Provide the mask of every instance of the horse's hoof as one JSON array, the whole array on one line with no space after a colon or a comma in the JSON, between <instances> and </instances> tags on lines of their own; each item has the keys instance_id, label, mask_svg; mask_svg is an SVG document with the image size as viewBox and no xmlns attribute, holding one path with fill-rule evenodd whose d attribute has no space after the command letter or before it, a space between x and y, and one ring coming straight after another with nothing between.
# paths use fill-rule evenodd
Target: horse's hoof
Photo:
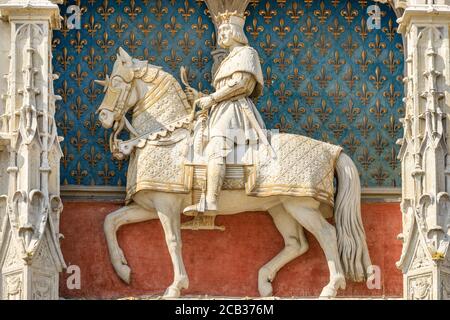
<instances>
[{"instance_id":1,"label":"horse's hoof","mask_svg":"<svg viewBox=\"0 0 450 320\"><path fill-rule=\"evenodd\" d=\"M324 287L319 297L319 299L330 299L336 297L337 293L337 290L332 286L326 285L328 286Z\"/></svg>"},{"instance_id":2,"label":"horse's hoof","mask_svg":"<svg viewBox=\"0 0 450 320\"><path fill-rule=\"evenodd\" d=\"M181 293L181 290L174 286L171 286L167 288L163 296L164 299L171 299L180 297Z\"/></svg>"},{"instance_id":3,"label":"horse's hoof","mask_svg":"<svg viewBox=\"0 0 450 320\"><path fill-rule=\"evenodd\" d=\"M130 284L131 278L131 269L127 265L121 264L121 265L115 268L117 273L119 276L125 283Z\"/></svg>"}]
</instances>

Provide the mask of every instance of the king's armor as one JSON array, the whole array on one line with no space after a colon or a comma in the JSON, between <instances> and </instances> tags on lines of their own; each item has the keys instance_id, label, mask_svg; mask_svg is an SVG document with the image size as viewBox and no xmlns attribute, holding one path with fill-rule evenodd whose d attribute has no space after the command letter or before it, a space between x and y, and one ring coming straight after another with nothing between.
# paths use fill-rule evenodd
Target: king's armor
<instances>
[{"instance_id":1,"label":"king's armor","mask_svg":"<svg viewBox=\"0 0 450 320\"><path fill-rule=\"evenodd\" d=\"M226 158L234 149L237 144L261 143L268 144L264 131L265 125L252 99L261 96L263 87L263 77L258 53L251 47L242 43L233 47L227 57L223 59L213 78L214 93L210 95L208 99L213 105L210 110L206 125L205 135L208 142L205 149L205 155L208 162L207 167L206 200L205 209L199 204L192 205L185 208L184 213L203 211L214 211L218 209L218 197L225 175ZM235 22L228 25L236 29L245 38L242 28L244 19L233 16Z\"/></svg>"}]
</instances>

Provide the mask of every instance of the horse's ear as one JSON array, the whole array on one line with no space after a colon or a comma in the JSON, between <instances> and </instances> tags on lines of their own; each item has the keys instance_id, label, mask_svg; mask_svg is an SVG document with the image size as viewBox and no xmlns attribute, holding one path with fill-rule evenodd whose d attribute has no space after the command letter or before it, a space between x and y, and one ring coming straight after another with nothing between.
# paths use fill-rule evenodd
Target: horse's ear
<instances>
[{"instance_id":1,"label":"horse's ear","mask_svg":"<svg viewBox=\"0 0 450 320\"><path fill-rule=\"evenodd\" d=\"M132 57L121 47L119 47L119 51L118 58L123 62L130 65L132 64Z\"/></svg>"}]
</instances>

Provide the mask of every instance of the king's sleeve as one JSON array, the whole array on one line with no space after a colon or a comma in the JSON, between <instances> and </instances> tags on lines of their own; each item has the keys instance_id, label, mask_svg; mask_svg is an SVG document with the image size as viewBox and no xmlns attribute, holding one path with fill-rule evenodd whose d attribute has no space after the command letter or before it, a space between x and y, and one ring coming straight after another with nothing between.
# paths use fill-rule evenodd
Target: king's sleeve
<instances>
[{"instance_id":1,"label":"king's sleeve","mask_svg":"<svg viewBox=\"0 0 450 320\"><path fill-rule=\"evenodd\" d=\"M231 76L229 79L225 80L225 84L219 89L210 96L216 104L239 96L250 96L254 90L256 84L256 80L254 76L248 72L236 71Z\"/></svg>"}]
</instances>

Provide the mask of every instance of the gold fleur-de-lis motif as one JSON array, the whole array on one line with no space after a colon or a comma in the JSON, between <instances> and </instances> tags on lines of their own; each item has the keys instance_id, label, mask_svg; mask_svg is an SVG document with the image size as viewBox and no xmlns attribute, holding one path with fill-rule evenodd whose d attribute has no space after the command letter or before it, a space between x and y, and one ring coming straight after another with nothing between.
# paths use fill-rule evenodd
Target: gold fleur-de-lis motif
<instances>
[{"instance_id":1,"label":"gold fleur-de-lis motif","mask_svg":"<svg viewBox=\"0 0 450 320\"><path fill-rule=\"evenodd\" d=\"M310 17L308 16L306 20L306 24L300 27L300 30L305 36L308 40L311 40L315 33L317 33L319 29L318 28L318 27L312 24L312 21Z\"/></svg>"},{"instance_id":2,"label":"gold fleur-de-lis motif","mask_svg":"<svg viewBox=\"0 0 450 320\"><path fill-rule=\"evenodd\" d=\"M252 21L252 24L246 27L246 31L255 39L259 36L259 33L264 31L264 27L262 26L258 26L258 22L256 18L255 17ZM269 35L268 33L267 35Z\"/></svg>"},{"instance_id":3,"label":"gold fleur-de-lis motif","mask_svg":"<svg viewBox=\"0 0 450 320\"><path fill-rule=\"evenodd\" d=\"M340 4L340 0L332 0L331 2L334 7L336 7Z\"/></svg>"},{"instance_id":4,"label":"gold fleur-de-lis motif","mask_svg":"<svg viewBox=\"0 0 450 320\"><path fill-rule=\"evenodd\" d=\"M380 122L384 115L385 114L387 113L387 109L382 106L380 100L378 99L376 99L375 106L369 109L370 113L374 114L378 122Z\"/></svg>"},{"instance_id":5,"label":"gold fleur-de-lis motif","mask_svg":"<svg viewBox=\"0 0 450 320\"><path fill-rule=\"evenodd\" d=\"M108 185L111 179L115 177L115 171L111 170L109 170L109 166L107 162L106 163L105 161L104 166L102 171L98 171L98 176L102 178L103 180L104 185Z\"/></svg>"},{"instance_id":6,"label":"gold fleur-de-lis motif","mask_svg":"<svg viewBox=\"0 0 450 320\"><path fill-rule=\"evenodd\" d=\"M321 8L319 9L314 10L314 14L319 20L321 24L324 24L331 14L331 10L327 9L325 9L325 4L322 0L319 6Z\"/></svg>"},{"instance_id":7,"label":"gold fleur-de-lis motif","mask_svg":"<svg viewBox=\"0 0 450 320\"><path fill-rule=\"evenodd\" d=\"M206 64L207 64L209 60L208 57L207 57L203 55L203 51L200 49L198 50L197 51L197 55L193 57L192 58L192 62L196 65L198 69L203 69Z\"/></svg>"},{"instance_id":8,"label":"gold fleur-de-lis motif","mask_svg":"<svg viewBox=\"0 0 450 320\"><path fill-rule=\"evenodd\" d=\"M191 39L190 40L189 33L185 32L182 40L179 41L178 44L182 49L184 54L187 55L188 55L192 47L194 47L195 43L195 41Z\"/></svg>"},{"instance_id":9,"label":"gold fleur-de-lis motif","mask_svg":"<svg viewBox=\"0 0 450 320\"><path fill-rule=\"evenodd\" d=\"M366 72L368 69L368 65L373 63L374 62L370 59L368 59L367 51L366 50L362 50L361 53L361 59L357 59L356 62L359 65L362 72Z\"/></svg>"},{"instance_id":10,"label":"gold fleur-de-lis motif","mask_svg":"<svg viewBox=\"0 0 450 320\"><path fill-rule=\"evenodd\" d=\"M289 74L287 78L292 84L292 86L296 89L298 89L299 88L302 81L304 81L305 77L305 76L300 74L299 71L299 69L295 67L292 74Z\"/></svg>"},{"instance_id":11,"label":"gold fleur-de-lis motif","mask_svg":"<svg viewBox=\"0 0 450 320\"><path fill-rule=\"evenodd\" d=\"M74 121L69 119L69 118L66 112L64 111L62 119L62 121L58 121L57 123L57 127L61 130L65 137L66 135L67 137L68 132L72 130L74 126Z\"/></svg>"},{"instance_id":12,"label":"gold fleur-de-lis motif","mask_svg":"<svg viewBox=\"0 0 450 320\"><path fill-rule=\"evenodd\" d=\"M165 29L170 33L173 38L176 34L181 28L181 24L177 23L175 15L170 18L170 23L166 23L164 26Z\"/></svg>"},{"instance_id":13,"label":"gold fleur-de-lis motif","mask_svg":"<svg viewBox=\"0 0 450 320\"><path fill-rule=\"evenodd\" d=\"M77 31L75 39L71 39L70 42L70 44L74 47L76 52L79 54L80 54L84 46L87 44L87 40L83 39L81 39L81 35L80 31Z\"/></svg>"},{"instance_id":14,"label":"gold fleur-de-lis motif","mask_svg":"<svg viewBox=\"0 0 450 320\"><path fill-rule=\"evenodd\" d=\"M378 65L375 69L375 74L369 76L369 80L372 81L374 86L377 90L380 89L383 84L387 79L385 76L381 75L381 70L379 66Z\"/></svg>"},{"instance_id":15,"label":"gold fleur-de-lis motif","mask_svg":"<svg viewBox=\"0 0 450 320\"><path fill-rule=\"evenodd\" d=\"M158 31L156 37L156 38L151 41L152 46L155 47L155 48L159 55L161 54L164 49L168 46L168 41L165 39L163 39L163 36L161 31Z\"/></svg>"},{"instance_id":16,"label":"gold fleur-de-lis motif","mask_svg":"<svg viewBox=\"0 0 450 320\"><path fill-rule=\"evenodd\" d=\"M81 65L82 64L78 63L75 70L70 73L70 77L76 81L77 82L77 86L80 87L81 83L83 80L88 74L86 71L82 71Z\"/></svg>"},{"instance_id":17,"label":"gold fleur-de-lis motif","mask_svg":"<svg viewBox=\"0 0 450 320\"><path fill-rule=\"evenodd\" d=\"M391 74L392 74L396 71L397 65L400 65L400 60L395 58L394 52L391 50L390 50L388 55L388 59L383 60L383 64L387 66Z\"/></svg>"},{"instance_id":18,"label":"gold fleur-de-lis motif","mask_svg":"<svg viewBox=\"0 0 450 320\"><path fill-rule=\"evenodd\" d=\"M123 32L128 28L128 24L123 22L122 18L119 14L116 18L115 23L113 23L112 22L111 27L115 32L118 37L121 38ZM140 28L140 24L138 27ZM147 18L146 16L144 19Z\"/></svg>"},{"instance_id":19,"label":"gold fleur-de-lis motif","mask_svg":"<svg viewBox=\"0 0 450 320\"><path fill-rule=\"evenodd\" d=\"M315 91L314 90L311 82L308 82L306 89L306 91L301 92L301 96L305 98L306 104L311 106L314 105L315 99L319 96L319 92Z\"/></svg>"},{"instance_id":20,"label":"gold fleur-de-lis motif","mask_svg":"<svg viewBox=\"0 0 450 320\"><path fill-rule=\"evenodd\" d=\"M193 24L191 28L196 32L197 36L199 39L203 37L204 32L208 30L208 25L203 23L202 16L199 16L197 19L197 23L195 24Z\"/></svg>"},{"instance_id":21,"label":"gold fleur-de-lis motif","mask_svg":"<svg viewBox=\"0 0 450 320\"><path fill-rule=\"evenodd\" d=\"M99 144L103 149L104 154L110 150L109 143L109 133L108 131L103 129L103 137L98 138L97 140L97 144Z\"/></svg>"},{"instance_id":22,"label":"gold fleur-de-lis motif","mask_svg":"<svg viewBox=\"0 0 450 320\"><path fill-rule=\"evenodd\" d=\"M397 50L398 49L401 54L405 53L404 52L403 45L401 43L397 43L395 46Z\"/></svg>"},{"instance_id":23,"label":"gold fleur-de-lis motif","mask_svg":"<svg viewBox=\"0 0 450 320\"><path fill-rule=\"evenodd\" d=\"M258 6L260 1L261 0L250 0L250 5L254 8ZM204 0L200 0L202 1Z\"/></svg>"},{"instance_id":24,"label":"gold fleur-de-lis motif","mask_svg":"<svg viewBox=\"0 0 450 320\"><path fill-rule=\"evenodd\" d=\"M305 6L306 8L310 8L312 6L313 0L304 0Z\"/></svg>"},{"instance_id":25,"label":"gold fleur-de-lis motif","mask_svg":"<svg viewBox=\"0 0 450 320\"><path fill-rule=\"evenodd\" d=\"M389 86L389 90L382 93L385 98L387 98L389 104L391 108L394 106L397 100L401 95L400 92L396 92L393 84L392 82Z\"/></svg>"},{"instance_id":26,"label":"gold fleur-de-lis motif","mask_svg":"<svg viewBox=\"0 0 450 320\"><path fill-rule=\"evenodd\" d=\"M329 124L328 126L331 131L332 131L335 138L335 139L339 139L344 131L347 127L347 125L346 124L341 122L341 120L339 116L336 116L335 121Z\"/></svg>"},{"instance_id":27,"label":"gold fleur-de-lis motif","mask_svg":"<svg viewBox=\"0 0 450 320\"><path fill-rule=\"evenodd\" d=\"M215 32L212 32L211 35L211 39L205 40L205 44L211 51L215 49L216 47L216 39Z\"/></svg>"},{"instance_id":28,"label":"gold fleur-de-lis motif","mask_svg":"<svg viewBox=\"0 0 450 320\"><path fill-rule=\"evenodd\" d=\"M260 10L259 13L263 18L265 23L269 25L271 21L274 16L277 15L277 11L275 10L271 10L269 1L267 1L265 5L265 6L264 10Z\"/></svg>"},{"instance_id":29,"label":"gold fleur-de-lis motif","mask_svg":"<svg viewBox=\"0 0 450 320\"><path fill-rule=\"evenodd\" d=\"M101 89L98 88L98 86L96 86L94 81L92 80L91 80L88 86L83 89L83 93L88 97L89 102L93 103L99 94L101 93Z\"/></svg>"},{"instance_id":30,"label":"gold fleur-de-lis motif","mask_svg":"<svg viewBox=\"0 0 450 320\"><path fill-rule=\"evenodd\" d=\"M166 56L164 59L165 62L169 64L170 68L173 70L177 69L177 65L182 61L182 58L176 55L176 53L175 49L172 49L171 52L170 56Z\"/></svg>"},{"instance_id":31,"label":"gold fleur-de-lis motif","mask_svg":"<svg viewBox=\"0 0 450 320\"><path fill-rule=\"evenodd\" d=\"M375 150L375 152L379 155L381 155L388 145L388 142L385 140L383 138L379 132L378 131L375 137L375 141L374 139L370 144Z\"/></svg>"},{"instance_id":32,"label":"gold fleur-de-lis motif","mask_svg":"<svg viewBox=\"0 0 450 320\"><path fill-rule=\"evenodd\" d=\"M187 22L192 14L196 11L195 10L193 7L191 7L188 0L185 0L184 3L183 7L178 8L178 13L182 15L183 19Z\"/></svg>"},{"instance_id":33,"label":"gold fleur-de-lis motif","mask_svg":"<svg viewBox=\"0 0 450 320\"><path fill-rule=\"evenodd\" d=\"M327 101L322 99L321 101L321 105L319 108L315 108L314 111L318 116L318 117L321 122L325 122L328 118L331 113L332 113L332 109L331 108L327 106Z\"/></svg>"},{"instance_id":34,"label":"gold fleur-de-lis motif","mask_svg":"<svg viewBox=\"0 0 450 320\"><path fill-rule=\"evenodd\" d=\"M375 41L369 43L369 48L373 49L374 51L375 56L378 57L381 53L382 50L386 48L386 44L383 42L381 42L381 39L378 33L377 33L375 37Z\"/></svg>"},{"instance_id":35,"label":"gold fleur-de-lis motif","mask_svg":"<svg viewBox=\"0 0 450 320\"><path fill-rule=\"evenodd\" d=\"M151 55L150 55L149 51L150 52L149 48L144 48L143 51L143 55L140 55L136 57L137 59L142 60L148 61L153 63L154 62L156 61L156 57Z\"/></svg>"},{"instance_id":36,"label":"gold fleur-de-lis motif","mask_svg":"<svg viewBox=\"0 0 450 320\"><path fill-rule=\"evenodd\" d=\"M83 57L83 60L87 62L89 69L93 70L95 67L96 63L100 61L101 60L101 56L95 55L95 49L92 47L91 47L88 55Z\"/></svg>"},{"instance_id":37,"label":"gold fleur-de-lis motif","mask_svg":"<svg viewBox=\"0 0 450 320\"><path fill-rule=\"evenodd\" d=\"M98 162L102 160L102 155L98 152L96 151L94 146L91 146L89 152L84 154L84 158L92 168L96 166Z\"/></svg>"},{"instance_id":38,"label":"gold fleur-de-lis motif","mask_svg":"<svg viewBox=\"0 0 450 320\"><path fill-rule=\"evenodd\" d=\"M77 185L81 185L83 180L88 174L87 170L82 169L80 161L78 161L77 164L76 169L71 171L70 175L74 178Z\"/></svg>"},{"instance_id":39,"label":"gold fleur-de-lis motif","mask_svg":"<svg viewBox=\"0 0 450 320\"><path fill-rule=\"evenodd\" d=\"M338 18L336 18L333 20L333 24L328 26L328 30L334 37L336 40L345 30L344 26L340 25L339 26L339 22Z\"/></svg>"},{"instance_id":40,"label":"gold fleur-de-lis motif","mask_svg":"<svg viewBox=\"0 0 450 320\"><path fill-rule=\"evenodd\" d=\"M353 132L350 132L348 136L344 141L344 144L351 155L353 155L356 151L360 144L360 141L358 140Z\"/></svg>"},{"instance_id":41,"label":"gold fleur-de-lis motif","mask_svg":"<svg viewBox=\"0 0 450 320\"><path fill-rule=\"evenodd\" d=\"M61 44L61 40L58 38L53 38L52 41L52 50L56 50L57 46Z\"/></svg>"},{"instance_id":42,"label":"gold fleur-de-lis motif","mask_svg":"<svg viewBox=\"0 0 450 320\"><path fill-rule=\"evenodd\" d=\"M274 63L278 65L279 68L283 73L289 64L290 65L292 63L291 59L287 58L284 51L280 51L279 56L280 57L273 59Z\"/></svg>"},{"instance_id":43,"label":"gold fleur-de-lis motif","mask_svg":"<svg viewBox=\"0 0 450 320\"><path fill-rule=\"evenodd\" d=\"M330 92L329 91L329 96L332 97L335 104L337 106L340 104L342 99L346 97L347 94L345 92L341 91L341 87L337 81L335 84L335 90Z\"/></svg>"},{"instance_id":44,"label":"gold fleur-de-lis motif","mask_svg":"<svg viewBox=\"0 0 450 320\"><path fill-rule=\"evenodd\" d=\"M345 60L341 59L340 60L340 55L339 51L336 50L334 54L334 58L328 60L328 64L333 66L335 73L338 73L341 67L346 63Z\"/></svg>"},{"instance_id":45,"label":"gold fleur-de-lis motif","mask_svg":"<svg viewBox=\"0 0 450 320\"><path fill-rule=\"evenodd\" d=\"M142 13L142 8L138 6L136 6L135 0L130 0L130 6L126 6L124 9L124 11L129 17L133 22L138 14Z\"/></svg>"},{"instance_id":46,"label":"gold fleur-de-lis motif","mask_svg":"<svg viewBox=\"0 0 450 320\"><path fill-rule=\"evenodd\" d=\"M382 167L380 165L371 175L377 182L378 185L382 185L385 179L386 180L388 178L388 174L385 172L384 172Z\"/></svg>"},{"instance_id":47,"label":"gold fleur-de-lis motif","mask_svg":"<svg viewBox=\"0 0 450 320\"><path fill-rule=\"evenodd\" d=\"M160 21L163 15L168 14L168 8L162 6L162 0L156 0L155 6L151 7L150 10L151 13L154 14L157 20Z\"/></svg>"},{"instance_id":48,"label":"gold fleur-de-lis motif","mask_svg":"<svg viewBox=\"0 0 450 320\"><path fill-rule=\"evenodd\" d=\"M304 48L304 43L303 43L299 41L299 36L296 34L294 34L292 42L290 42L288 43L288 47L291 49L292 53L296 56L299 54L301 49Z\"/></svg>"},{"instance_id":49,"label":"gold fleur-de-lis motif","mask_svg":"<svg viewBox=\"0 0 450 320\"><path fill-rule=\"evenodd\" d=\"M332 78L332 77L326 74L326 71L325 66L322 66L319 74L314 77L315 80L318 81L320 89L321 88L326 88L328 84L328 83Z\"/></svg>"},{"instance_id":50,"label":"gold fleur-de-lis motif","mask_svg":"<svg viewBox=\"0 0 450 320\"><path fill-rule=\"evenodd\" d=\"M115 43L116 42L112 39L109 39L109 36L107 32L105 31L101 39L97 39L96 43L102 50L103 48L104 53L108 53L107 52Z\"/></svg>"},{"instance_id":51,"label":"gold fleur-de-lis motif","mask_svg":"<svg viewBox=\"0 0 450 320\"><path fill-rule=\"evenodd\" d=\"M384 125L384 128L387 129L388 132L391 138L395 138L397 135L397 134L402 127L402 126L400 123L396 122L394 115L391 115L389 119L389 123Z\"/></svg>"},{"instance_id":52,"label":"gold fleur-de-lis motif","mask_svg":"<svg viewBox=\"0 0 450 320\"><path fill-rule=\"evenodd\" d=\"M95 18L94 15L91 15L89 19L89 22L84 24L83 27L87 30L89 35L93 38L96 34L97 30L100 30L101 28L101 24L95 22Z\"/></svg>"},{"instance_id":53,"label":"gold fleur-de-lis motif","mask_svg":"<svg viewBox=\"0 0 450 320\"><path fill-rule=\"evenodd\" d=\"M97 118L93 112L91 112L90 115L89 119L85 120L84 123L83 122L85 128L89 131L92 136L95 136L96 130L101 127L101 123L100 122Z\"/></svg>"},{"instance_id":54,"label":"gold fleur-de-lis motif","mask_svg":"<svg viewBox=\"0 0 450 320\"><path fill-rule=\"evenodd\" d=\"M64 47L62 50L62 54L57 56L56 59L63 68L63 70L67 70L67 66L71 64L74 60L74 56L69 55L68 52L67 47Z\"/></svg>"},{"instance_id":55,"label":"gold fleur-de-lis motif","mask_svg":"<svg viewBox=\"0 0 450 320\"><path fill-rule=\"evenodd\" d=\"M124 40L124 44L128 47L131 52L134 53L138 47L142 45L142 40L136 38L135 32L131 31L129 37L129 38Z\"/></svg>"},{"instance_id":56,"label":"gold fleur-de-lis motif","mask_svg":"<svg viewBox=\"0 0 450 320\"><path fill-rule=\"evenodd\" d=\"M97 73L96 75L98 79L104 79L107 77L105 76L109 74L109 71L108 64L103 64L103 70L98 72Z\"/></svg>"},{"instance_id":57,"label":"gold fleur-de-lis motif","mask_svg":"<svg viewBox=\"0 0 450 320\"><path fill-rule=\"evenodd\" d=\"M79 120L81 116L88 108L89 107L85 104L83 104L80 96L77 96L75 103L70 104L70 108L74 113L76 116L77 120Z\"/></svg>"},{"instance_id":58,"label":"gold fleur-de-lis motif","mask_svg":"<svg viewBox=\"0 0 450 320\"><path fill-rule=\"evenodd\" d=\"M114 13L115 11L114 7L110 7L109 5L109 1L107 0L103 0L102 4L97 8L97 13L99 13L102 17L104 21L106 21L110 15Z\"/></svg>"},{"instance_id":59,"label":"gold fleur-de-lis motif","mask_svg":"<svg viewBox=\"0 0 450 320\"><path fill-rule=\"evenodd\" d=\"M278 25L273 27L273 31L276 32L281 39L285 39L284 38L289 31L290 33L291 28L289 26L285 25L285 22L283 18L281 18Z\"/></svg>"},{"instance_id":60,"label":"gold fleur-de-lis motif","mask_svg":"<svg viewBox=\"0 0 450 320\"><path fill-rule=\"evenodd\" d=\"M295 1L293 2L292 3L290 9L287 10L286 13L291 19L293 23L297 23L299 21L300 17L304 15L304 10L299 8L299 6L297 2Z\"/></svg>"},{"instance_id":61,"label":"gold fleur-de-lis motif","mask_svg":"<svg viewBox=\"0 0 450 320\"><path fill-rule=\"evenodd\" d=\"M278 108L273 106L271 101L269 98L266 103L266 106L261 108L262 113L263 113L265 118L269 120L273 120L274 116L274 114L278 112Z\"/></svg>"},{"instance_id":62,"label":"gold fleur-de-lis motif","mask_svg":"<svg viewBox=\"0 0 450 320\"><path fill-rule=\"evenodd\" d=\"M397 27L394 27L394 25L392 19L389 19L388 22L388 27L384 27L380 30L385 33L391 43L394 40L397 33Z\"/></svg>"},{"instance_id":63,"label":"gold fleur-de-lis motif","mask_svg":"<svg viewBox=\"0 0 450 320\"><path fill-rule=\"evenodd\" d=\"M353 8L351 2L352 1L348 1L346 5L345 9L341 10L340 14L346 20L348 24L351 24L354 18L358 16L358 10L354 9Z\"/></svg>"},{"instance_id":64,"label":"gold fleur-de-lis motif","mask_svg":"<svg viewBox=\"0 0 450 320\"><path fill-rule=\"evenodd\" d=\"M331 44L326 38L324 34L322 33L319 38L319 41L315 43L314 42L314 47L318 49L319 49L319 53L323 56L325 56L330 48L331 48Z\"/></svg>"},{"instance_id":65,"label":"gold fleur-de-lis motif","mask_svg":"<svg viewBox=\"0 0 450 320\"><path fill-rule=\"evenodd\" d=\"M69 163L74 160L74 155L69 153L68 148L66 144L64 144L63 148L62 146L63 155L61 158L61 162L63 165L64 169L67 169Z\"/></svg>"},{"instance_id":66,"label":"gold fleur-de-lis motif","mask_svg":"<svg viewBox=\"0 0 450 320\"><path fill-rule=\"evenodd\" d=\"M317 131L320 127L320 125L319 124L314 122L313 118L310 114L307 118L306 123L305 122L302 126L302 129L306 132L307 136L312 137L312 136L316 130Z\"/></svg>"},{"instance_id":67,"label":"gold fleur-de-lis motif","mask_svg":"<svg viewBox=\"0 0 450 320\"><path fill-rule=\"evenodd\" d=\"M276 46L271 40L271 36L268 32L265 36L265 42L260 42L260 46L268 56L271 55Z\"/></svg>"},{"instance_id":68,"label":"gold fleur-de-lis motif","mask_svg":"<svg viewBox=\"0 0 450 320\"><path fill-rule=\"evenodd\" d=\"M148 35L156 26L150 22L150 20L148 16L144 16L143 18L143 22L139 24L138 25L138 29L143 33L146 38Z\"/></svg>"},{"instance_id":69,"label":"gold fleur-de-lis motif","mask_svg":"<svg viewBox=\"0 0 450 320\"><path fill-rule=\"evenodd\" d=\"M361 155L357 158L358 161L362 166L365 170L368 170L370 166L375 160L369 153L369 152L368 148L364 148Z\"/></svg>"},{"instance_id":70,"label":"gold fleur-de-lis motif","mask_svg":"<svg viewBox=\"0 0 450 320\"><path fill-rule=\"evenodd\" d=\"M76 136L71 137L70 139L70 143L77 149L78 153L80 153L83 146L88 143L88 139L83 137L80 130L77 130Z\"/></svg>"},{"instance_id":71,"label":"gold fleur-de-lis motif","mask_svg":"<svg viewBox=\"0 0 450 320\"><path fill-rule=\"evenodd\" d=\"M347 36L347 41L340 46L344 49L344 51L350 56L352 56L354 51L358 48L358 44L354 42L353 43L353 38L351 34Z\"/></svg>"},{"instance_id":72,"label":"gold fleur-de-lis motif","mask_svg":"<svg viewBox=\"0 0 450 320\"><path fill-rule=\"evenodd\" d=\"M360 132L362 137L367 138L369 131L373 130L374 126L370 123L368 117L365 115L364 115L361 122L357 124L357 127Z\"/></svg>"},{"instance_id":73,"label":"gold fleur-de-lis motif","mask_svg":"<svg viewBox=\"0 0 450 320\"><path fill-rule=\"evenodd\" d=\"M277 75L272 73L272 68L269 66L268 66L265 71L264 77L264 81L265 85L269 88L273 85L273 82L277 79Z\"/></svg>"},{"instance_id":74,"label":"gold fleur-de-lis motif","mask_svg":"<svg viewBox=\"0 0 450 320\"><path fill-rule=\"evenodd\" d=\"M352 90L355 83L359 78L358 76L354 75L353 68L354 67L350 66L349 67L343 78L343 79L347 84L350 89L351 90Z\"/></svg>"},{"instance_id":75,"label":"gold fleur-de-lis motif","mask_svg":"<svg viewBox=\"0 0 450 320\"><path fill-rule=\"evenodd\" d=\"M286 121L286 119L284 115L281 115L280 120L280 122L275 124L275 128L279 130L280 133L285 133L289 131L292 127L292 125Z\"/></svg>"},{"instance_id":76,"label":"gold fleur-de-lis motif","mask_svg":"<svg viewBox=\"0 0 450 320\"><path fill-rule=\"evenodd\" d=\"M364 17L363 18L362 16L361 21L359 26L355 26L354 30L358 33L363 41L368 37L368 34L367 23Z\"/></svg>"},{"instance_id":77,"label":"gold fleur-de-lis motif","mask_svg":"<svg viewBox=\"0 0 450 320\"><path fill-rule=\"evenodd\" d=\"M304 107L300 107L299 103L300 102L296 99L295 98L293 107L289 107L287 110L291 115L295 122L299 121L301 119L302 115L306 113L306 109Z\"/></svg>"},{"instance_id":78,"label":"gold fleur-de-lis motif","mask_svg":"<svg viewBox=\"0 0 450 320\"><path fill-rule=\"evenodd\" d=\"M360 91L357 92L357 95L360 99L362 104L367 105L369 100L374 94L374 93L368 91L366 83L363 83Z\"/></svg>"},{"instance_id":79,"label":"gold fleur-de-lis motif","mask_svg":"<svg viewBox=\"0 0 450 320\"><path fill-rule=\"evenodd\" d=\"M367 7L368 3L367 0L358 0L358 4L363 8Z\"/></svg>"},{"instance_id":80,"label":"gold fleur-de-lis motif","mask_svg":"<svg viewBox=\"0 0 450 320\"><path fill-rule=\"evenodd\" d=\"M352 123L356 117L360 114L360 108L358 108L354 107L354 104L352 99L349 99L348 105L342 111L346 116L349 122Z\"/></svg>"},{"instance_id":81,"label":"gold fleur-de-lis motif","mask_svg":"<svg viewBox=\"0 0 450 320\"><path fill-rule=\"evenodd\" d=\"M398 165L397 152L394 146L392 146L390 151L388 155L384 158L388 163L392 170L394 170L396 169Z\"/></svg>"},{"instance_id":82,"label":"gold fleur-de-lis motif","mask_svg":"<svg viewBox=\"0 0 450 320\"><path fill-rule=\"evenodd\" d=\"M287 0L276 0L277 2L278 7L283 8L285 7L286 3Z\"/></svg>"},{"instance_id":83,"label":"gold fleur-de-lis motif","mask_svg":"<svg viewBox=\"0 0 450 320\"><path fill-rule=\"evenodd\" d=\"M285 88L287 87L283 81L280 85L279 89L274 91L274 95L278 97L278 99L279 103L284 104L285 104L288 98L288 97L292 96L292 91L291 91Z\"/></svg>"},{"instance_id":84,"label":"gold fleur-de-lis motif","mask_svg":"<svg viewBox=\"0 0 450 320\"><path fill-rule=\"evenodd\" d=\"M63 100L64 103L67 103L68 99L68 97L74 93L74 89L69 87L68 84L67 80L63 80L61 88L56 89L57 94L61 96Z\"/></svg>"}]
</instances>

